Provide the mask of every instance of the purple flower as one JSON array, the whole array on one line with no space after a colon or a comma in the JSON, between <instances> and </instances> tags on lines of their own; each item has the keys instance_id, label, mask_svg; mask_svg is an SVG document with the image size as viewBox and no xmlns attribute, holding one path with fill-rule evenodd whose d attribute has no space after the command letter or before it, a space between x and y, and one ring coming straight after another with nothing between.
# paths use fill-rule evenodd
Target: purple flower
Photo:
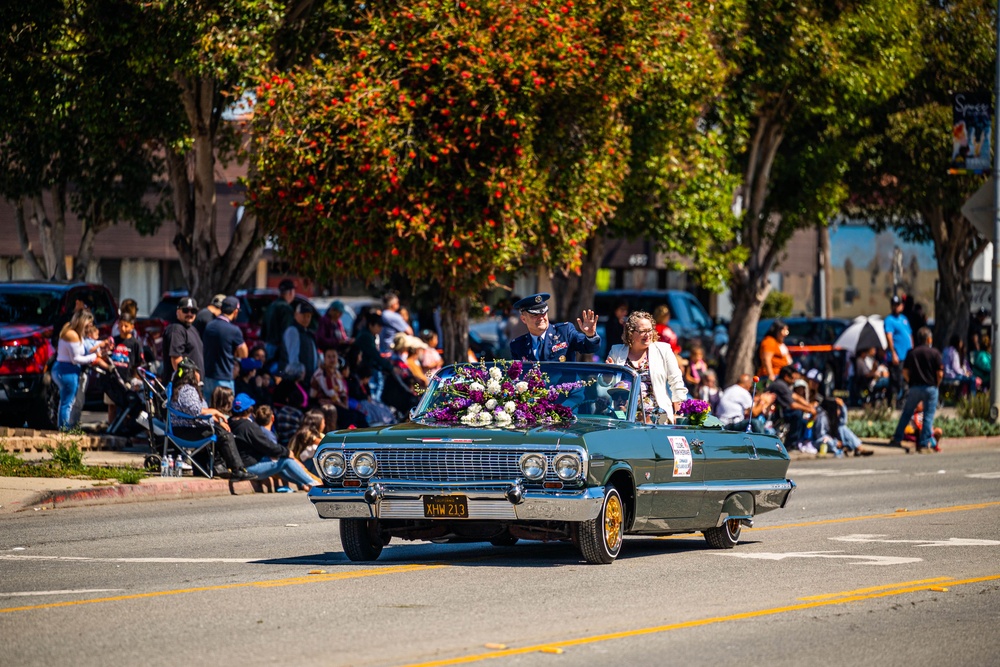
<instances>
[{"instance_id":1,"label":"purple flower","mask_svg":"<svg viewBox=\"0 0 1000 667\"><path fill-rule=\"evenodd\" d=\"M697 414L707 414L710 410L710 406L707 402L697 399L687 399L680 404L677 414L685 416Z\"/></svg>"},{"instance_id":2,"label":"purple flower","mask_svg":"<svg viewBox=\"0 0 1000 667\"><path fill-rule=\"evenodd\" d=\"M508 369L507 374L510 379L516 381L521 375L523 366L521 361L515 361L511 363Z\"/></svg>"}]
</instances>

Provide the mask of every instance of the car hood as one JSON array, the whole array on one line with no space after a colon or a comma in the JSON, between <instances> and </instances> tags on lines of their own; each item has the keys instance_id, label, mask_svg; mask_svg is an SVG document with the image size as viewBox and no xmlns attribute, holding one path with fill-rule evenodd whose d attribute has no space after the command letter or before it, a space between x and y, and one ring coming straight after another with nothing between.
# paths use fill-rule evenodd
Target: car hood
<instances>
[{"instance_id":1,"label":"car hood","mask_svg":"<svg viewBox=\"0 0 1000 667\"><path fill-rule=\"evenodd\" d=\"M578 421L565 423L515 428L457 426L453 424L445 424L410 422L384 427L335 432L327 436L326 442L342 442L353 443L377 441L380 445L448 444L536 444L540 446L562 444L582 444L584 436L588 433L608 430L608 424L589 421Z\"/></svg>"},{"instance_id":2,"label":"car hood","mask_svg":"<svg viewBox=\"0 0 1000 667\"><path fill-rule=\"evenodd\" d=\"M7 341L15 339L28 337L39 334L47 338L52 332L52 326L10 323L11 324L0 324L0 340Z\"/></svg>"}]
</instances>

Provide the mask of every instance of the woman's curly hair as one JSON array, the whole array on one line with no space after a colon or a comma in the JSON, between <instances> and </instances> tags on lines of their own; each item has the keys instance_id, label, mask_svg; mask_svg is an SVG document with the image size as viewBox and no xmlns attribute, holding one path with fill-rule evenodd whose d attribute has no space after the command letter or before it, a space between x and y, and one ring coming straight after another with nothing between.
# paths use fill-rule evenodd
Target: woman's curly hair
<instances>
[{"instance_id":1,"label":"woman's curly hair","mask_svg":"<svg viewBox=\"0 0 1000 667\"><path fill-rule=\"evenodd\" d=\"M648 312L636 310L630 313L624 324L622 338L624 343L630 347L633 335L639 329L637 322L642 319L648 320L652 326L654 322L652 317Z\"/></svg>"}]
</instances>

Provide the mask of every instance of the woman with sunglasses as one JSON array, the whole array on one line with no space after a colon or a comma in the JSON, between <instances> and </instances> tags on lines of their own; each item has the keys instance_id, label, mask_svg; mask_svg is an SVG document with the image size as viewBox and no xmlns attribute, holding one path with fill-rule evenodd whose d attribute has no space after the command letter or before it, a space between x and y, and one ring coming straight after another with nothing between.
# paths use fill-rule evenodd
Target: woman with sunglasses
<instances>
[{"instance_id":1,"label":"woman with sunglasses","mask_svg":"<svg viewBox=\"0 0 1000 667\"><path fill-rule=\"evenodd\" d=\"M634 369L639 374L642 406L647 417L658 410L665 415L666 423L674 423L674 416L682 401L689 397L678 362L670 344L659 342L652 315L642 311L634 311L627 318L622 336L624 344L617 344L612 347L606 360L607 363L623 365Z\"/></svg>"}]
</instances>

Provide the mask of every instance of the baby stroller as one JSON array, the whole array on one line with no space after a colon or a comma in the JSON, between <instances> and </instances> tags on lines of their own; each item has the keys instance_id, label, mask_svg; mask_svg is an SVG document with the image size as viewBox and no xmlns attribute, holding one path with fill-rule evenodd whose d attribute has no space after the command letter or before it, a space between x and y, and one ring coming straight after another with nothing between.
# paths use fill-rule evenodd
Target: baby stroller
<instances>
[{"instance_id":1,"label":"baby stroller","mask_svg":"<svg viewBox=\"0 0 1000 667\"><path fill-rule=\"evenodd\" d=\"M148 470L156 471L160 469L163 444L166 432L166 390L156 375L144 368L139 367L139 376L142 384L141 391L141 407L135 421L142 430L152 453L144 458L144 467Z\"/></svg>"},{"instance_id":2,"label":"baby stroller","mask_svg":"<svg viewBox=\"0 0 1000 667\"><path fill-rule=\"evenodd\" d=\"M144 429L136 421L143 407L143 401L135 385L123 379L117 371L111 370L101 373L101 387L105 393L118 408L115 417L107 427L106 434L130 438L140 433Z\"/></svg>"}]
</instances>

